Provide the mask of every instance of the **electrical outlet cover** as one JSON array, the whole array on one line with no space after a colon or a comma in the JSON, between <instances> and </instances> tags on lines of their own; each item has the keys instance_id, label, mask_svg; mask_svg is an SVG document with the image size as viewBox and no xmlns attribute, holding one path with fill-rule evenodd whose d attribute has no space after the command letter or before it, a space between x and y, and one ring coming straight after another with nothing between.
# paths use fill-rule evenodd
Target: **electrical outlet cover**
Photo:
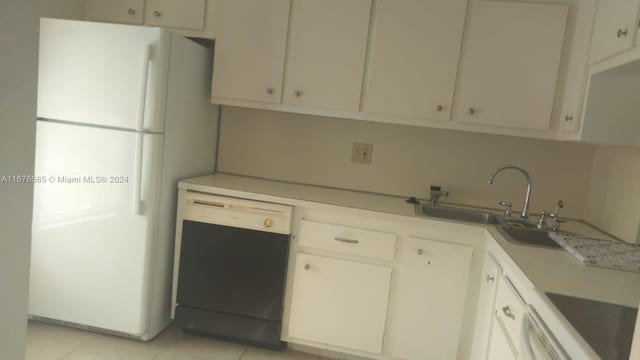
<instances>
[{"instance_id":1,"label":"electrical outlet cover","mask_svg":"<svg viewBox=\"0 0 640 360\"><path fill-rule=\"evenodd\" d=\"M371 163L372 155L372 151L373 145L364 143L353 143L352 151L352 155L351 159L353 163L369 164Z\"/></svg>"}]
</instances>

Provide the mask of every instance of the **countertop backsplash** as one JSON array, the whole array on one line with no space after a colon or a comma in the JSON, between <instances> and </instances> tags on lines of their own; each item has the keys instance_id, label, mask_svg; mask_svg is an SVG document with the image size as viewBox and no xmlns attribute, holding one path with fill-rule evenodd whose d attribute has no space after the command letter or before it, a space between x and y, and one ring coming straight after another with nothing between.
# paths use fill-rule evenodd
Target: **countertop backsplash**
<instances>
[{"instance_id":1,"label":"countertop backsplash","mask_svg":"<svg viewBox=\"0 0 640 360\"><path fill-rule=\"evenodd\" d=\"M512 201L515 209L521 209L526 189L526 181L520 173L505 172L498 175L493 185L487 184L487 177L494 168L507 163L516 164L529 170L533 179L531 210L537 212L544 210L553 211L558 200L562 199L566 203L561 215L574 218L583 218L595 146L589 145L492 135L469 133L409 126L377 123L231 107L223 107L217 171L228 173L278 180L403 196L416 196L427 199L429 185L440 185L451 194L444 202L471 204L496 208L499 200ZM351 163L351 143L373 143L372 160L370 165Z\"/></svg>"}]
</instances>

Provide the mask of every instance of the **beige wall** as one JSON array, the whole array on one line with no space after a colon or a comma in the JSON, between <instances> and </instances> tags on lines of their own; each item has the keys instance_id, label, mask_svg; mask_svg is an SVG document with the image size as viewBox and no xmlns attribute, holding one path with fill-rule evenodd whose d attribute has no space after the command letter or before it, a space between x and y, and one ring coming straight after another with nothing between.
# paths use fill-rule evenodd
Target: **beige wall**
<instances>
[{"instance_id":1,"label":"beige wall","mask_svg":"<svg viewBox=\"0 0 640 360\"><path fill-rule=\"evenodd\" d=\"M497 166L510 162L525 167L531 172L534 182L531 208L536 211L543 209L553 210L558 199L565 199L566 207L563 215L582 218L594 150L593 146L510 137L468 133L417 127L384 124L228 107L224 107L222 113L221 135L218 171L266 178L407 196L414 195L425 198L430 184L439 184L452 193L447 201L495 207L497 200L511 200L516 208L521 208L526 186L524 178L516 172L506 172L498 175L494 185L487 185L487 175ZM372 165L350 163L352 142L374 143Z\"/></svg>"},{"instance_id":2,"label":"beige wall","mask_svg":"<svg viewBox=\"0 0 640 360\"><path fill-rule=\"evenodd\" d=\"M605 147L603 146L596 149L590 177L591 181L588 193L588 199L585 214L585 219L600 228L611 233L616 236L630 242L640 241L640 148Z\"/></svg>"},{"instance_id":3,"label":"beige wall","mask_svg":"<svg viewBox=\"0 0 640 360\"><path fill-rule=\"evenodd\" d=\"M61 18L70 19L83 19L85 15L86 0L40 0L40 12L43 17Z\"/></svg>"},{"instance_id":4,"label":"beige wall","mask_svg":"<svg viewBox=\"0 0 640 360\"><path fill-rule=\"evenodd\" d=\"M2 0L0 7L0 176L33 174L33 163L35 139L36 85L38 38L38 3L34 0ZM25 353L26 317L27 304L32 198L32 186L27 184L16 184L0 183L0 198L2 202L0 209L0 359L24 359Z\"/></svg>"},{"instance_id":5,"label":"beige wall","mask_svg":"<svg viewBox=\"0 0 640 360\"><path fill-rule=\"evenodd\" d=\"M35 142L35 133L39 16L82 17L85 0L2 0L0 4L0 160L1 176L28 175L33 173L33 165ZM28 273L29 269L32 202L32 186L28 184L16 184L0 183L0 198L2 202L0 209L0 359L25 359L26 318L28 295Z\"/></svg>"}]
</instances>

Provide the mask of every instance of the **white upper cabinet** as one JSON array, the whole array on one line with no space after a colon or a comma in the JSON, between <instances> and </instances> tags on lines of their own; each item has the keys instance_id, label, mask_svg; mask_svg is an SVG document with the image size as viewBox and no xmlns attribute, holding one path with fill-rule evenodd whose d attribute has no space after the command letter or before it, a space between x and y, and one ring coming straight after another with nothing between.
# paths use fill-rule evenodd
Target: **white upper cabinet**
<instances>
[{"instance_id":1,"label":"white upper cabinet","mask_svg":"<svg viewBox=\"0 0 640 360\"><path fill-rule=\"evenodd\" d=\"M157 26L198 30L202 30L204 26L205 8L205 0L182 0L178 1L172 0L146 0L145 24L153 26Z\"/></svg>"},{"instance_id":2,"label":"white upper cabinet","mask_svg":"<svg viewBox=\"0 0 640 360\"><path fill-rule=\"evenodd\" d=\"M590 62L593 63L631 48L634 43L634 38L638 24L638 13L640 2L639 0L599 0L598 5L593 33L590 57Z\"/></svg>"},{"instance_id":3,"label":"white upper cabinet","mask_svg":"<svg viewBox=\"0 0 640 360\"><path fill-rule=\"evenodd\" d=\"M295 338L372 353L381 353L386 317L392 269L388 267L359 263L306 254L298 254L296 260L288 334Z\"/></svg>"},{"instance_id":4,"label":"white upper cabinet","mask_svg":"<svg viewBox=\"0 0 640 360\"><path fill-rule=\"evenodd\" d=\"M482 125L493 125L523 129L548 130L552 112L569 6L552 4L493 1L478 1L473 6L467 40L462 56L456 113L458 122Z\"/></svg>"},{"instance_id":5,"label":"white upper cabinet","mask_svg":"<svg viewBox=\"0 0 640 360\"><path fill-rule=\"evenodd\" d=\"M91 20L121 23L136 24L142 24L144 17L144 0L87 0L86 7L86 17Z\"/></svg>"},{"instance_id":6,"label":"white upper cabinet","mask_svg":"<svg viewBox=\"0 0 640 360\"><path fill-rule=\"evenodd\" d=\"M392 356L399 359L456 359L458 350L464 315L473 248L467 246L411 237L402 242L398 258L399 265L394 277L394 292L390 309L390 321L388 342Z\"/></svg>"},{"instance_id":7,"label":"white upper cabinet","mask_svg":"<svg viewBox=\"0 0 640 360\"><path fill-rule=\"evenodd\" d=\"M282 87L286 48L290 4L290 0L215 0L213 12L214 32L216 40L212 90L213 102L219 103L226 99L237 99L270 103L281 103Z\"/></svg>"},{"instance_id":8,"label":"white upper cabinet","mask_svg":"<svg viewBox=\"0 0 640 360\"><path fill-rule=\"evenodd\" d=\"M90 20L132 24L140 24L171 28L188 36L205 35L205 18L211 14L207 8L209 0L183 0L179 1L169 0L87 0L86 11L86 18Z\"/></svg>"},{"instance_id":9,"label":"white upper cabinet","mask_svg":"<svg viewBox=\"0 0 640 360\"><path fill-rule=\"evenodd\" d=\"M450 120L451 108L467 4L467 0L377 0L372 33L368 75L364 103L364 111L377 114L402 116L435 120Z\"/></svg>"},{"instance_id":10,"label":"white upper cabinet","mask_svg":"<svg viewBox=\"0 0 640 360\"><path fill-rule=\"evenodd\" d=\"M284 100L285 104L355 112L359 111L367 45L372 0L293 0L286 71Z\"/></svg>"}]
</instances>

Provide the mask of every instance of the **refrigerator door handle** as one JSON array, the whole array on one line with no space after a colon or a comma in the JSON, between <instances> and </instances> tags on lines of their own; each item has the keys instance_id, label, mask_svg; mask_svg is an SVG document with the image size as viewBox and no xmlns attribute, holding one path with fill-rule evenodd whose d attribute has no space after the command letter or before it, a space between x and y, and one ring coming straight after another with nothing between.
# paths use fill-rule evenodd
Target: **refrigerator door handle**
<instances>
[{"instance_id":1,"label":"refrigerator door handle","mask_svg":"<svg viewBox=\"0 0 640 360\"><path fill-rule=\"evenodd\" d=\"M144 126L145 114L147 99L148 77L150 67L152 50L151 45L144 46L143 57L143 70L141 75L140 90L140 94L138 114L138 120L136 128L137 131L143 131Z\"/></svg>"},{"instance_id":2,"label":"refrigerator door handle","mask_svg":"<svg viewBox=\"0 0 640 360\"><path fill-rule=\"evenodd\" d=\"M142 179L143 145L144 134L140 132L136 134L136 142L135 165L134 180L133 199L133 211L134 215L142 215L142 201L141 197Z\"/></svg>"},{"instance_id":3,"label":"refrigerator door handle","mask_svg":"<svg viewBox=\"0 0 640 360\"><path fill-rule=\"evenodd\" d=\"M144 136L142 132L144 128L145 113L147 100L148 76L150 68L152 50L151 45L144 46L143 55L143 67L141 75L139 107L138 114L138 120L136 125L136 129L138 132L136 140L135 167L133 199L133 211L134 215L142 215L142 209L141 193L142 171L143 143Z\"/></svg>"}]
</instances>

